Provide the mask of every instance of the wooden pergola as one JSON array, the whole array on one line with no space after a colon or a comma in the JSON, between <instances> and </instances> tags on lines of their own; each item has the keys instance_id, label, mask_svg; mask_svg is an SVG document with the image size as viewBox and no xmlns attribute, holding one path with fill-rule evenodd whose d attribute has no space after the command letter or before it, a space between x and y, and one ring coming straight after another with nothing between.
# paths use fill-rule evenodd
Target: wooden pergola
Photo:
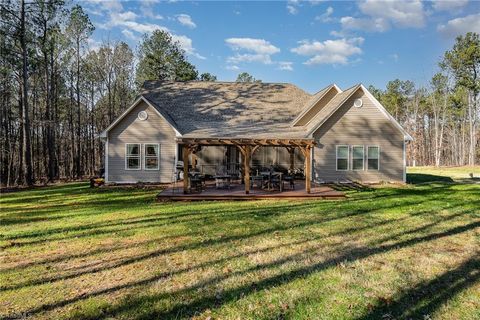
<instances>
[{"instance_id":1,"label":"wooden pergola","mask_svg":"<svg viewBox=\"0 0 480 320\"><path fill-rule=\"evenodd\" d=\"M305 176L305 188L307 193L311 193L311 183L310 179L311 173L311 152L312 148L315 144L314 139L255 139L233 138L183 138L176 138L178 143L183 145L184 185L183 183L184 193L188 193L189 177L188 173L189 163L189 158L190 154L194 154L199 151L202 146L236 146L242 155L245 190L246 195L250 193L250 164L252 156L257 149L262 146L276 146L284 147L288 150L290 157L290 169L293 169L294 163L294 154L295 148L299 148L304 156Z\"/></svg>"}]
</instances>

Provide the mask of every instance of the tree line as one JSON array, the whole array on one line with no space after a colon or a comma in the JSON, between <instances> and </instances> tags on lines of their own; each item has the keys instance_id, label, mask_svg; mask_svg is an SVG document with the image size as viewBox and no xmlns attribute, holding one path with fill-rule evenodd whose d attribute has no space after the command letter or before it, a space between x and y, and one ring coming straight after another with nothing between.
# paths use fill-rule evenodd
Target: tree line
<instances>
[{"instance_id":1,"label":"tree line","mask_svg":"<svg viewBox=\"0 0 480 320\"><path fill-rule=\"evenodd\" d=\"M68 7L63 0L0 0L0 146L0 181L3 186L24 185L66 179L76 179L96 174L102 165L104 147L98 136L134 99L139 87L146 79L215 81L216 77L209 73L199 74L195 66L187 60L185 52L169 33L159 30L144 36L136 53L127 43L120 41L103 42L97 49L89 48L89 39L94 30L94 26L81 6Z\"/></svg>"},{"instance_id":2,"label":"tree line","mask_svg":"<svg viewBox=\"0 0 480 320\"><path fill-rule=\"evenodd\" d=\"M452 166L475 165L479 157L478 134L480 79L480 36L476 33L468 33L462 36L457 37L453 48L444 53L443 58L438 62L439 69L426 86L419 86L409 80L403 81L398 79L388 82L384 91L370 85L369 89L372 93L400 123L414 139L407 147L407 165L413 166L418 165Z\"/></svg>"},{"instance_id":3,"label":"tree line","mask_svg":"<svg viewBox=\"0 0 480 320\"><path fill-rule=\"evenodd\" d=\"M97 174L103 163L103 145L97 135L131 104L144 80L153 79L180 81L196 80L203 81L216 81L216 77L208 72L200 74L195 66L188 60L185 52L167 31L157 30L143 37L136 51L123 41L106 41L97 48L89 48L89 43L94 27L87 14L80 5L69 6L62 0L0 0L0 181L3 186L26 185L63 179L76 179ZM480 43L478 34L470 33L457 39L454 47L446 53L440 64L440 72L433 77L429 87L418 87L410 81L395 80L388 83L385 90L370 87L372 92L416 139L408 147L408 161L410 165L453 165L474 164L478 154L477 146ZM247 73L241 73L236 79L240 82L261 82Z\"/></svg>"}]
</instances>

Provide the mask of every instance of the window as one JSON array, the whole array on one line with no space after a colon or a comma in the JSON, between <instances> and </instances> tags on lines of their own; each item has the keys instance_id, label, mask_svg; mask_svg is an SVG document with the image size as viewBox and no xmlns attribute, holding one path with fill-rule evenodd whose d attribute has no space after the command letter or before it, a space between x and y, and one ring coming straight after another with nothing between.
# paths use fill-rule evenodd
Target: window
<instances>
[{"instance_id":1,"label":"window","mask_svg":"<svg viewBox=\"0 0 480 320\"><path fill-rule=\"evenodd\" d=\"M126 144L126 170L139 170L141 169L140 164L140 144Z\"/></svg>"},{"instance_id":2,"label":"window","mask_svg":"<svg viewBox=\"0 0 480 320\"><path fill-rule=\"evenodd\" d=\"M368 146L367 149L367 166L368 170L379 170L379 147L377 146Z\"/></svg>"},{"instance_id":3,"label":"window","mask_svg":"<svg viewBox=\"0 0 480 320\"><path fill-rule=\"evenodd\" d=\"M340 145L336 147L336 170L339 171L344 171L348 170L349 149L349 147L345 145L346 146L340 146Z\"/></svg>"},{"instance_id":4,"label":"window","mask_svg":"<svg viewBox=\"0 0 480 320\"><path fill-rule=\"evenodd\" d=\"M147 170L158 170L159 168L159 144L145 144L144 147L144 169Z\"/></svg>"},{"instance_id":5,"label":"window","mask_svg":"<svg viewBox=\"0 0 480 320\"><path fill-rule=\"evenodd\" d=\"M352 149L352 170L364 170L364 147L362 146L353 146Z\"/></svg>"}]
</instances>

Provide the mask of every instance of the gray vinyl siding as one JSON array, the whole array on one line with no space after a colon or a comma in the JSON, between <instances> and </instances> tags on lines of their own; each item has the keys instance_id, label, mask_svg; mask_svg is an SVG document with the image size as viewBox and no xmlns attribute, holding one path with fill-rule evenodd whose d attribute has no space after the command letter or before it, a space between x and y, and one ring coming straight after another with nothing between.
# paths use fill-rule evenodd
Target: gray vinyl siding
<instances>
[{"instance_id":1,"label":"gray vinyl siding","mask_svg":"<svg viewBox=\"0 0 480 320\"><path fill-rule=\"evenodd\" d=\"M345 180L368 182L388 181L393 182L402 182L404 175L404 134L389 120L385 116L362 91L358 90L355 94L344 103L313 135L317 143L314 149L313 160L313 179L317 181L333 182ZM349 171L336 171L336 145L365 145L365 160L367 155L367 146L380 146L379 171L366 170L366 159L364 165L364 170L358 171L351 170L352 158L352 151L349 152ZM362 98L364 105L360 108L353 107L353 103L356 98Z\"/></svg>"},{"instance_id":2,"label":"gray vinyl siding","mask_svg":"<svg viewBox=\"0 0 480 320\"><path fill-rule=\"evenodd\" d=\"M227 159L227 146L203 146L200 151L197 152L197 169L204 174L211 175L224 171L228 168L227 172L234 171L233 168L239 169L239 160L238 151L235 147L231 147L231 159ZM286 148L282 147L259 147L253 155L251 164L253 168L268 167L272 165L278 166L286 170L290 168L290 157ZM295 168L304 168L304 159L303 155L298 148L295 151L295 158L294 162Z\"/></svg>"},{"instance_id":3,"label":"gray vinyl siding","mask_svg":"<svg viewBox=\"0 0 480 320\"><path fill-rule=\"evenodd\" d=\"M226 159L226 146L203 146L200 151L197 152L197 169L202 173L208 175L214 175L221 172L225 171L227 166Z\"/></svg>"},{"instance_id":4,"label":"gray vinyl siding","mask_svg":"<svg viewBox=\"0 0 480 320\"><path fill-rule=\"evenodd\" d=\"M108 133L108 182L126 183L139 182L154 182L167 183L172 182L173 171L176 152L175 131L164 118L161 117L153 108L143 101L142 101L132 110L115 126ZM159 170L144 170L143 161L144 144L148 143L158 143L160 147L160 153ZM141 170L125 170L125 143L137 143L141 144ZM143 121L139 120L137 116L140 111L146 111L148 114L148 119Z\"/></svg>"},{"instance_id":5,"label":"gray vinyl siding","mask_svg":"<svg viewBox=\"0 0 480 320\"><path fill-rule=\"evenodd\" d=\"M259 167L263 167L267 168L273 165L274 166L287 170L290 168L290 155L285 147L259 147L252 157L252 166L257 168ZM295 150L294 167L303 169L304 165L304 159L303 155L297 147Z\"/></svg>"}]
</instances>

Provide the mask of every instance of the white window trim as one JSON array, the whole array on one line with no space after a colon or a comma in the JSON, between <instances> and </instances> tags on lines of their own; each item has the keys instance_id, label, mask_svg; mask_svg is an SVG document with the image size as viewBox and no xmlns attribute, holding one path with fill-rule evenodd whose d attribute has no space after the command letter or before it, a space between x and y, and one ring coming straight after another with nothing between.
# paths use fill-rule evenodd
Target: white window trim
<instances>
[{"instance_id":1,"label":"white window trim","mask_svg":"<svg viewBox=\"0 0 480 320\"><path fill-rule=\"evenodd\" d=\"M366 170L369 171L380 171L380 147L377 145L371 145L367 146L367 151L366 155L367 163ZM378 164L377 169L369 169L368 162L369 158L368 153L368 149L370 148L378 148L378 156L377 161L378 159Z\"/></svg>"},{"instance_id":2,"label":"white window trim","mask_svg":"<svg viewBox=\"0 0 480 320\"><path fill-rule=\"evenodd\" d=\"M125 143L125 170L132 171L140 171L142 168L142 160L141 162L142 154L142 144L140 143ZM134 156L128 156L128 145L138 145L140 150L139 151L139 157L138 155L139 163L139 167L136 169L128 168L128 158L131 157L136 157Z\"/></svg>"},{"instance_id":3,"label":"white window trim","mask_svg":"<svg viewBox=\"0 0 480 320\"><path fill-rule=\"evenodd\" d=\"M349 170L349 166L350 150L349 145L336 145L336 171L347 171ZM347 159L346 157L347 163L347 169L338 169L338 148L340 147L347 147ZM344 158L339 158L342 159L346 159Z\"/></svg>"},{"instance_id":4,"label":"white window trim","mask_svg":"<svg viewBox=\"0 0 480 320\"><path fill-rule=\"evenodd\" d=\"M364 171L365 169L365 146L363 145L353 145L352 148L352 167L351 165L352 171ZM354 148L356 148L357 147L361 147L362 149L362 156L363 154L362 161L362 168L360 169L354 169L353 163L355 159L354 156Z\"/></svg>"},{"instance_id":5,"label":"white window trim","mask_svg":"<svg viewBox=\"0 0 480 320\"><path fill-rule=\"evenodd\" d=\"M146 171L158 171L160 166L160 153L161 155L160 144L158 143L144 143L143 146L143 169ZM153 169L147 169L146 164L146 158L147 160L146 151L146 145L157 145L158 149L157 162L157 167ZM153 156L149 156L149 158L154 158Z\"/></svg>"}]
</instances>

